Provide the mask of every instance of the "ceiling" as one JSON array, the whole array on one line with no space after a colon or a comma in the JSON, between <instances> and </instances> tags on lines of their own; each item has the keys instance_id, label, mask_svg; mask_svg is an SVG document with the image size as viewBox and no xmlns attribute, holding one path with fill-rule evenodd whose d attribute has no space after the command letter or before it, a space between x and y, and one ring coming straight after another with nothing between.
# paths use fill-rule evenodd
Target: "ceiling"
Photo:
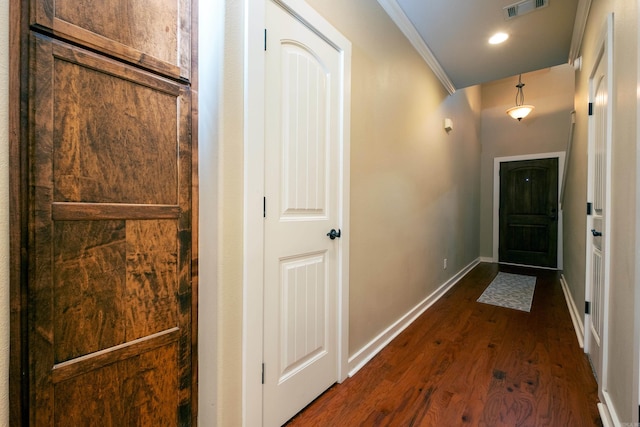
<instances>
[{"instance_id":1,"label":"ceiling","mask_svg":"<svg viewBox=\"0 0 640 427\"><path fill-rule=\"evenodd\" d=\"M535 8L535 3L544 0L530 0L526 2L515 0L377 0L383 7L429 64L449 91L520 74L569 62L570 52L576 48L572 44L576 14L581 15L579 5L583 0L548 0L543 7ZM488 42L489 37L499 31L507 33L510 39L501 44L492 46ZM503 8L520 3L518 16L508 19Z\"/></svg>"}]
</instances>

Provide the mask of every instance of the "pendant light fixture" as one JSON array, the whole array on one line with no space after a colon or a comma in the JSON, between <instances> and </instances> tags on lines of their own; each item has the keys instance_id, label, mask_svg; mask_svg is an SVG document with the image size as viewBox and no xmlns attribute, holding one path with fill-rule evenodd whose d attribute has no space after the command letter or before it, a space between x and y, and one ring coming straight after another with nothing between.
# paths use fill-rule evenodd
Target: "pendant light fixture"
<instances>
[{"instance_id":1,"label":"pendant light fixture","mask_svg":"<svg viewBox=\"0 0 640 427\"><path fill-rule=\"evenodd\" d=\"M520 121L530 113L535 107L532 105L524 105L524 96L522 88L526 85L521 81L521 73L519 77L519 83L515 86L517 87L516 102L515 106L506 110L506 113L510 115L511 117Z\"/></svg>"}]
</instances>

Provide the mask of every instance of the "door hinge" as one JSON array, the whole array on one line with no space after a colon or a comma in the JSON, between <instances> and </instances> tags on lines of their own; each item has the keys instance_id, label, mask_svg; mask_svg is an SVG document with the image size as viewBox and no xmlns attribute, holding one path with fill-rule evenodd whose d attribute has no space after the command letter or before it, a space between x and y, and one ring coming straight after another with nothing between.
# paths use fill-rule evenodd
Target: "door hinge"
<instances>
[{"instance_id":1,"label":"door hinge","mask_svg":"<svg viewBox=\"0 0 640 427\"><path fill-rule=\"evenodd\" d=\"M591 305L590 301L585 301L585 314L591 314Z\"/></svg>"},{"instance_id":2,"label":"door hinge","mask_svg":"<svg viewBox=\"0 0 640 427\"><path fill-rule=\"evenodd\" d=\"M593 104L594 103L590 102L588 104L588 115L591 116L593 115Z\"/></svg>"},{"instance_id":3,"label":"door hinge","mask_svg":"<svg viewBox=\"0 0 640 427\"><path fill-rule=\"evenodd\" d=\"M263 218L266 218L266 197L263 197Z\"/></svg>"},{"instance_id":4,"label":"door hinge","mask_svg":"<svg viewBox=\"0 0 640 427\"><path fill-rule=\"evenodd\" d=\"M264 32L264 51L267 51L267 30L265 27Z\"/></svg>"},{"instance_id":5,"label":"door hinge","mask_svg":"<svg viewBox=\"0 0 640 427\"><path fill-rule=\"evenodd\" d=\"M264 384L265 382L265 365L266 364L262 363L261 381L261 384Z\"/></svg>"},{"instance_id":6,"label":"door hinge","mask_svg":"<svg viewBox=\"0 0 640 427\"><path fill-rule=\"evenodd\" d=\"M592 204L591 202L587 202L587 215L592 215Z\"/></svg>"}]
</instances>

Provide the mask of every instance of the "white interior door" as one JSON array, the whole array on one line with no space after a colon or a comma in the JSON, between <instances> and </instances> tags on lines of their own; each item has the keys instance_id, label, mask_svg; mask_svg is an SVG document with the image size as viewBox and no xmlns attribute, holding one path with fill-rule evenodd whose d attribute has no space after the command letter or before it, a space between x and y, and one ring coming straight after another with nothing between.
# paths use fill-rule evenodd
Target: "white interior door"
<instances>
[{"instance_id":1,"label":"white interior door","mask_svg":"<svg viewBox=\"0 0 640 427\"><path fill-rule=\"evenodd\" d=\"M588 352L598 381L600 392L602 390L606 376L606 343L608 303L608 262L607 253L609 228L607 214L609 187L611 128L607 55L606 45L602 50L591 77L591 94L593 106L589 152L589 198L592 208L591 215L588 222L588 231L587 250L588 254L587 273L589 288L588 296L591 302L591 311L587 321L588 329Z\"/></svg>"},{"instance_id":2,"label":"white interior door","mask_svg":"<svg viewBox=\"0 0 640 427\"><path fill-rule=\"evenodd\" d=\"M328 235L332 229L340 231L342 218L341 139L340 135L342 79L340 53L320 35L279 4L267 0L266 20L267 24L265 144L265 178L264 321L264 355L263 426L280 426L338 380L338 298L340 286L339 262L343 248L340 237L332 239Z\"/></svg>"}]
</instances>

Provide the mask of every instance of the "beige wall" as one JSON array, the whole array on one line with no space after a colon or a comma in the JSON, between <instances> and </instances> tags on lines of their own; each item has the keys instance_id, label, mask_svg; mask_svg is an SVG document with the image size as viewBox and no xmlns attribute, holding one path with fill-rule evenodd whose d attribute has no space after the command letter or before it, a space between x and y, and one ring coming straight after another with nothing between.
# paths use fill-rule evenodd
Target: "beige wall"
<instances>
[{"instance_id":1,"label":"beige wall","mask_svg":"<svg viewBox=\"0 0 640 427\"><path fill-rule=\"evenodd\" d=\"M638 296L640 289L637 260L638 236L638 161L638 101L637 97L638 79L638 2L627 0L602 0L593 2L581 51L583 59L582 70L576 74L576 96L577 118L574 158L570 166L571 172L569 187L570 204L565 211L565 218L576 223L576 231L570 236L564 235L578 243L566 249L566 278L578 307L584 301L585 235L586 172L587 132L587 112L589 77L596 60L595 54L607 15L614 12L614 36L613 93L608 96L613 108L612 179L612 204L609 217L611 222L611 262L609 335L608 392L612 402L612 408L623 423L638 422L638 330L634 330L635 313L639 311Z\"/></svg>"},{"instance_id":2,"label":"beige wall","mask_svg":"<svg viewBox=\"0 0 640 427\"><path fill-rule=\"evenodd\" d=\"M448 278L478 257L478 221L479 191L476 178L479 171L479 88L471 88L449 96L424 62L378 4L372 1L312 0L308 2L352 42L351 175L350 320L350 354L355 353L432 292ZM454 129L449 135L442 129L445 116L453 119ZM448 270L443 270L443 258L448 258Z\"/></svg>"},{"instance_id":3,"label":"beige wall","mask_svg":"<svg viewBox=\"0 0 640 427\"><path fill-rule=\"evenodd\" d=\"M337 1L314 1L309 2L353 42L352 73L351 151L351 203L350 350L351 355L423 299L450 277L478 257L479 184L477 178L480 172L480 89L476 86L449 97L438 81L377 3L371 0ZM207 298L217 309L216 315L205 314L208 324L203 324L203 307L201 299L200 338L212 327L216 343L205 356L200 351L200 367L216 385L200 398L200 425L208 425L214 418L219 426L241 425L242 298L242 271L243 97L242 1L228 1L225 6L224 39L224 61L218 118L219 128L212 139L218 139L216 162L199 167L218 167L218 256L200 251L200 295L215 290ZM445 116L454 120L454 130L448 135L442 126ZM201 230L200 241L216 237L216 229ZM201 211L201 223L215 211ZM205 196L207 183L201 181L201 198ZM446 256L449 268L443 271L442 264ZM215 370L209 357L217 358ZM214 113L208 120L217 120Z\"/></svg>"},{"instance_id":4,"label":"beige wall","mask_svg":"<svg viewBox=\"0 0 640 427\"><path fill-rule=\"evenodd\" d=\"M483 84L482 89L481 142L482 146L481 165L481 177L480 252L481 256L491 258L493 254L493 186L494 158L521 155L565 151L567 145L570 126L570 113L573 109L574 69L568 65L561 65L521 75L524 88L525 103L534 105L535 109L529 116L519 122L508 116L504 111L515 105L516 85L519 81L517 76Z\"/></svg>"},{"instance_id":5,"label":"beige wall","mask_svg":"<svg viewBox=\"0 0 640 427\"><path fill-rule=\"evenodd\" d=\"M8 381L9 359L9 241L9 198L8 194L9 184L9 161L8 138L9 134L8 125L8 83L9 21L8 16L9 2L2 0L0 4L0 237L0 290L0 426L9 426Z\"/></svg>"}]
</instances>

